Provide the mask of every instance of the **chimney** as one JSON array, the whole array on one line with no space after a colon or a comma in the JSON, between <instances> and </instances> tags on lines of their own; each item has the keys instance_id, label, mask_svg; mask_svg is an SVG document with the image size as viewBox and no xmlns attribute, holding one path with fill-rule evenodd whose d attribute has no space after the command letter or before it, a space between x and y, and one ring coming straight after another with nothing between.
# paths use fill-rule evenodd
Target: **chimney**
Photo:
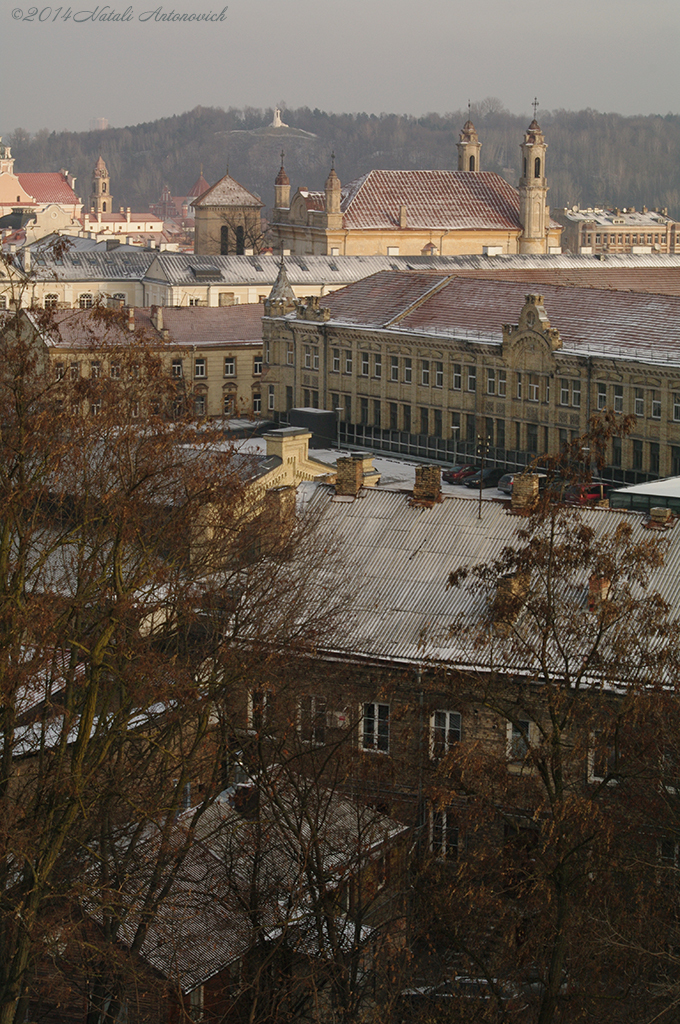
<instances>
[{"instance_id":1,"label":"chimney","mask_svg":"<svg viewBox=\"0 0 680 1024\"><path fill-rule=\"evenodd\" d=\"M31 254L30 249L26 244L22 251L22 258L23 268L24 272L28 274L31 269Z\"/></svg>"},{"instance_id":2,"label":"chimney","mask_svg":"<svg viewBox=\"0 0 680 1024\"><path fill-rule=\"evenodd\" d=\"M537 474L523 474L514 476L512 488L511 501L511 510L518 511L529 510L533 507L538 497L539 491L539 478Z\"/></svg>"},{"instance_id":3,"label":"chimney","mask_svg":"<svg viewBox=\"0 0 680 1024\"><path fill-rule=\"evenodd\" d=\"M416 478L413 493L413 500L419 502L431 502L433 503L441 501L441 468L437 465L420 465L416 467L415 476Z\"/></svg>"},{"instance_id":4,"label":"chimney","mask_svg":"<svg viewBox=\"0 0 680 1024\"><path fill-rule=\"evenodd\" d=\"M407 209L405 205L400 205L399 210L399 226L402 230L407 228Z\"/></svg>"},{"instance_id":5,"label":"chimney","mask_svg":"<svg viewBox=\"0 0 680 1024\"><path fill-rule=\"evenodd\" d=\"M523 606L529 589L529 576L521 571L503 576L498 580L496 591L491 608L495 629L502 635L507 635Z\"/></svg>"},{"instance_id":6,"label":"chimney","mask_svg":"<svg viewBox=\"0 0 680 1024\"><path fill-rule=\"evenodd\" d=\"M363 454L356 453L348 457L341 457L337 459L337 470L335 490L336 495L356 497L363 484Z\"/></svg>"},{"instance_id":7,"label":"chimney","mask_svg":"<svg viewBox=\"0 0 680 1024\"><path fill-rule=\"evenodd\" d=\"M125 212L126 218L127 223L130 223L131 219L131 208L127 207Z\"/></svg>"},{"instance_id":8,"label":"chimney","mask_svg":"<svg viewBox=\"0 0 680 1024\"><path fill-rule=\"evenodd\" d=\"M157 305L153 305L151 309L151 322L157 331L162 334L163 330L163 317L162 308Z\"/></svg>"},{"instance_id":9,"label":"chimney","mask_svg":"<svg viewBox=\"0 0 680 1024\"><path fill-rule=\"evenodd\" d=\"M657 525L665 525L670 522L671 514L671 509L667 507L654 507L650 509L650 516L651 522Z\"/></svg>"},{"instance_id":10,"label":"chimney","mask_svg":"<svg viewBox=\"0 0 680 1024\"><path fill-rule=\"evenodd\" d=\"M128 309L128 330L133 333L135 329L135 322L134 307L130 306Z\"/></svg>"}]
</instances>

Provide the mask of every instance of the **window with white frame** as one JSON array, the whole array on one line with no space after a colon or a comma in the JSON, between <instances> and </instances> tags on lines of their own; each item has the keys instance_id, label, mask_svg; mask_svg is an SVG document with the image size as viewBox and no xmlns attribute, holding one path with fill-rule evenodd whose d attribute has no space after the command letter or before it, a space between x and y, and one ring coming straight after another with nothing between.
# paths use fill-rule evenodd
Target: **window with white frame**
<instances>
[{"instance_id":1,"label":"window with white frame","mask_svg":"<svg viewBox=\"0 0 680 1024\"><path fill-rule=\"evenodd\" d=\"M236 375L236 362L235 357L224 357L224 377L232 377Z\"/></svg>"},{"instance_id":2,"label":"window with white frame","mask_svg":"<svg viewBox=\"0 0 680 1024\"><path fill-rule=\"evenodd\" d=\"M90 363L90 377L94 379L99 379L101 372L101 365L99 361L95 360Z\"/></svg>"},{"instance_id":3,"label":"window with white frame","mask_svg":"<svg viewBox=\"0 0 680 1024\"><path fill-rule=\"evenodd\" d=\"M352 350L345 351L345 374L351 374L353 366L352 357Z\"/></svg>"},{"instance_id":4,"label":"window with white frame","mask_svg":"<svg viewBox=\"0 0 680 1024\"><path fill-rule=\"evenodd\" d=\"M287 342L287 353L286 357L287 365L294 365L294 346L292 342Z\"/></svg>"},{"instance_id":5,"label":"window with white frame","mask_svg":"<svg viewBox=\"0 0 680 1024\"><path fill-rule=\"evenodd\" d=\"M181 359L173 359L171 367L172 378L181 378L183 375L183 363Z\"/></svg>"},{"instance_id":6,"label":"window with white frame","mask_svg":"<svg viewBox=\"0 0 680 1024\"><path fill-rule=\"evenodd\" d=\"M444 364L440 361L436 361L434 365L435 371L435 381L434 386L437 388L443 388L444 378Z\"/></svg>"},{"instance_id":7,"label":"window with white frame","mask_svg":"<svg viewBox=\"0 0 680 1024\"><path fill-rule=\"evenodd\" d=\"M248 729L254 732L260 732L268 726L271 715L273 703L273 696L271 691L264 689L249 690L248 699L247 719Z\"/></svg>"},{"instance_id":8,"label":"window with white frame","mask_svg":"<svg viewBox=\"0 0 680 1024\"><path fill-rule=\"evenodd\" d=\"M615 737L610 735L606 735L602 730L595 730L591 735L591 741L588 753L588 781L592 783L601 783L606 781L607 785L614 785L618 781L616 777L619 763L619 752Z\"/></svg>"},{"instance_id":9,"label":"window with white frame","mask_svg":"<svg viewBox=\"0 0 680 1024\"><path fill-rule=\"evenodd\" d=\"M194 375L196 379L206 378L206 360L203 358L198 358L195 360L194 371Z\"/></svg>"},{"instance_id":10,"label":"window with white frame","mask_svg":"<svg viewBox=\"0 0 680 1024\"><path fill-rule=\"evenodd\" d=\"M261 355L254 356L253 365L253 375L262 375L263 360Z\"/></svg>"},{"instance_id":11,"label":"window with white frame","mask_svg":"<svg viewBox=\"0 0 680 1024\"><path fill-rule=\"evenodd\" d=\"M499 369L498 373L497 392L499 397L506 397L507 385L507 371L504 369Z\"/></svg>"},{"instance_id":12,"label":"window with white frame","mask_svg":"<svg viewBox=\"0 0 680 1024\"><path fill-rule=\"evenodd\" d=\"M600 411L607 409L607 385L603 382L598 382L597 387L598 390L597 395L597 409Z\"/></svg>"},{"instance_id":13,"label":"window with white frame","mask_svg":"<svg viewBox=\"0 0 680 1024\"><path fill-rule=\"evenodd\" d=\"M120 363L114 362L110 366L110 375L111 379L121 379L121 367Z\"/></svg>"},{"instance_id":14,"label":"window with white frame","mask_svg":"<svg viewBox=\"0 0 680 1024\"><path fill-rule=\"evenodd\" d=\"M614 412L621 413L623 412L624 402L623 385L614 385Z\"/></svg>"},{"instance_id":15,"label":"window with white frame","mask_svg":"<svg viewBox=\"0 0 680 1024\"><path fill-rule=\"evenodd\" d=\"M261 393L253 393L253 413L257 414L261 413L262 409L262 402Z\"/></svg>"},{"instance_id":16,"label":"window with white frame","mask_svg":"<svg viewBox=\"0 0 680 1024\"><path fill-rule=\"evenodd\" d=\"M44 295L44 308L46 309L57 308L59 299L58 295L54 293L49 293ZM0 300L0 303L5 301L3 296ZM0 308L6 308L3 304Z\"/></svg>"},{"instance_id":17,"label":"window with white frame","mask_svg":"<svg viewBox=\"0 0 680 1024\"><path fill-rule=\"evenodd\" d=\"M461 364L453 363L452 388L455 390L462 390L462 369Z\"/></svg>"},{"instance_id":18,"label":"window with white frame","mask_svg":"<svg viewBox=\"0 0 680 1024\"><path fill-rule=\"evenodd\" d=\"M521 401L522 398L522 374L517 372L516 377L516 398Z\"/></svg>"},{"instance_id":19,"label":"window with white frame","mask_svg":"<svg viewBox=\"0 0 680 1024\"><path fill-rule=\"evenodd\" d=\"M275 409L275 389L274 385L268 385L268 410L271 411Z\"/></svg>"},{"instance_id":20,"label":"window with white frame","mask_svg":"<svg viewBox=\"0 0 680 1024\"><path fill-rule=\"evenodd\" d=\"M312 346L312 354L313 370L319 370L319 350L318 346Z\"/></svg>"},{"instance_id":21,"label":"window with white frame","mask_svg":"<svg viewBox=\"0 0 680 1024\"><path fill-rule=\"evenodd\" d=\"M680 422L680 392L676 392L672 394L673 412L673 420L676 422Z\"/></svg>"},{"instance_id":22,"label":"window with white frame","mask_svg":"<svg viewBox=\"0 0 680 1024\"><path fill-rule=\"evenodd\" d=\"M644 417L645 408L644 393L644 389L640 388L635 388L634 408L634 412L637 417Z\"/></svg>"},{"instance_id":23,"label":"window with white frame","mask_svg":"<svg viewBox=\"0 0 680 1024\"><path fill-rule=\"evenodd\" d=\"M429 386L430 382L430 360L422 360L421 365L421 382L422 386Z\"/></svg>"},{"instance_id":24,"label":"window with white frame","mask_svg":"<svg viewBox=\"0 0 680 1024\"><path fill-rule=\"evenodd\" d=\"M467 369L467 388L468 392L472 392L476 391L476 367L470 365Z\"/></svg>"},{"instance_id":25,"label":"window with white frame","mask_svg":"<svg viewBox=\"0 0 680 1024\"><path fill-rule=\"evenodd\" d=\"M82 293L79 297L79 306L81 309L92 308L94 304L94 299L92 293Z\"/></svg>"},{"instance_id":26,"label":"window with white frame","mask_svg":"<svg viewBox=\"0 0 680 1024\"><path fill-rule=\"evenodd\" d=\"M361 352L361 375L368 377L370 372L370 367L369 352Z\"/></svg>"},{"instance_id":27,"label":"window with white frame","mask_svg":"<svg viewBox=\"0 0 680 1024\"><path fill-rule=\"evenodd\" d=\"M197 394L194 399L194 412L197 417L205 416L206 412L206 396L203 394Z\"/></svg>"},{"instance_id":28,"label":"window with white frame","mask_svg":"<svg viewBox=\"0 0 680 1024\"><path fill-rule=\"evenodd\" d=\"M65 375L65 367L63 363L56 363L55 366L55 380L62 380Z\"/></svg>"},{"instance_id":29,"label":"window with white frame","mask_svg":"<svg viewBox=\"0 0 680 1024\"><path fill-rule=\"evenodd\" d=\"M70 380L77 380L80 376L80 364L77 362L71 362L70 367Z\"/></svg>"},{"instance_id":30,"label":"window with white frame","mask_svg":"<svg viewBox=\"0 0 680 1024\"><path fill-rule=\"evenodd\" d=\"M302 741L316 745L321 745L325 744L327 703L325 696L305 695L299 700L298 715L298 731Z\"/></svg>"},{"instance_id":31,"label":"window with white frame","mask_svg":"<svg viewBox=\"0 0 680 1024\"><path fill-rule=\"evenodd\" d=\"M363 750L387 753L389 749L389 704L369 702L363 704L361 724L361 745Z\"/></svg>"},{"instance_id":32,"label":"window with white frame","mask_svg":"<svg viewBox=\"0 0 680 1024\"><path fill-rule=\"evenodd\" d=\"M461 740L461 713L450 711L434 711L431 716L430 723L430 756L434 759L441 758L451 751Z\"/></svg>"},{"instance_id":33,"label":"window with white frame","mask_svg":"<svg viewBox=\"0 0 680 1024\"><path fill-rule=\"evenodd\" d=\"M382 358L380 353L374 355L374 378L380 379L382 375Z\"/></svg>"},{"instance_id":34,"label":"window with white frame","mask_svg":"<svg viewBox=\"0 0 680 1024\"><path fill-rule=\"evenodd\" d=\"M507 723L507 756L512 762L524 761L531 747L535 741L535 726L529 718L522 717Z\"/></svg>"},{"instance_id":35,"label":"window with white frame","mask_svg":"<svg viewBox=\"0 0 680 1024\"><path fill-rule=\"evenodd\" d=\"M340 372L340 349L336 348L332 348L332 372Z\"/></svg>"},{"instance_id":36,"label":"window with white frame","mask_svg":"<svg viewBox=\"0 0 680 1024\"><path fill-rule=\"evenodd\" d=\"M412 383L412 358L404 358L404 383L408 384Z\"/></svg>"},{"instance_id":37,"label":"window with white frame","mask_svg":"<svg viewBox=\"0 0 680 1024\"><path fill-rule=\"evenodd\" d=\"M396 383L399 379L399 362L398 357L392 355L391 359L390 380Z\"/></svg>"},{"instance_id":38,"label":"window with white frame","mask_svg":"<svg viewBox=\"0 0 680 1024\"><path fill-rule=\"evenodd\" d=\"M450 860L457 860L459 851L459 831L454 812L452 808L437 808L431 807L429 821L429 830L430 850L435 857Z\"/></svg>"},{"instance_id":39,"label":"window with white frame","mask_svg":"<svg viewBox=\"0 0 680 1024\"><path fill-rule=\"evenodd\" d=\"M487 370L487 394L492 395L496 395L496 373L495 369L489 368Z\"/></svg>"},{"instance_id":40,"label":"window with white frame","mask_svg":"<svg viewBox=\"0 0 680 1024\"><path fill-rule=\"evenodd\" d=\"M653 390L651 394L651 417L654 419L661 419L661 397L659 391Z\"/></svg>"},{"instance_id":41,"label":"window with white frame","mask_svg":"<svg viewBox=\"0 0 680 1024\"><path fill-rule=\"evenodd\" d=\"M538 376L534 374L529 374L528 391L528 400L532 402L539 402L539 381Z\"/></svg>"},{"instance_id":42,"label":"window with white frame","mask_svg":"<svg viewBox=\"0 0 680 1024\"><path fill-rule=\"evenodd\" d=\"M305 344L304 349L304 364L305 368L311 368L312 364L311 346Z\"/></svg>"}]
</instances>

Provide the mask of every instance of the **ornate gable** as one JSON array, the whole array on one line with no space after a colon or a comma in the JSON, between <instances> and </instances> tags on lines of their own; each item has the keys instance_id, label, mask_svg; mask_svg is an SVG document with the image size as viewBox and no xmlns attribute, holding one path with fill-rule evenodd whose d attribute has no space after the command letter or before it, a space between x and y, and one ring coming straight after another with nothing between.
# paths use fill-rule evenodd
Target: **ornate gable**
<instances>
[{"instance_id":1,"label":"ornate gable","mask_svg":"<svg viewBox=\"0 0 680 1024\"><path fill-rule=\"evenodd\" d=\"M537 371L550 372L554 367L554 352L562 347L562 341L557 329L551 327L543 302L543 295L528 294L517 325L503 324L503 356L507 364Z\"/></svg>"}]
</instances>

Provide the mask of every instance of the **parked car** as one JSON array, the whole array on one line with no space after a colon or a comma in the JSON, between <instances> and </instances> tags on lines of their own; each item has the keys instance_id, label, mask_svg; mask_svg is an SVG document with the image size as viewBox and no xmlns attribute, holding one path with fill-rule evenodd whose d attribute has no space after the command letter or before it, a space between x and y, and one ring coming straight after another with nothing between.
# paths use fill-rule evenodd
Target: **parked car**
<instances>
[{"instance_id":1,"label":"parked car","mask_svg":"<svg viewBox=\"0 0 680 1024\"><path fill-rule=\"evenodd\" d=\"M505 468L491 467L487 467L483 471L479 471L472 475L465 478L462 482L469 488L480 487L480 478L482 488L496 487L501 479L506 473Z\"/></svg>"},{"instance_id":2,"label":"parked car","mask_svg":"<svg viewBox=\"0 0 680 1024\"><path fill-rule=\"evenodd\" d=\"M442 478L446 483L453 484L458 484L463 482L466 477L478 472L478 467L471 464L458 464L442 471Z\"/></svg>"},{"instance_id":3,"label":"parked car","mask_svg":"<svg viewBox=\"0 0 680 1024\"><path fill-rule=\"evenodd\" d=\"M599 481L592 481L587 483L572 484L565 489L562 499L565 504L580 505L591 505L602 501L608 498L609 492L616 486Z\"/></svg>"}]
</instances>

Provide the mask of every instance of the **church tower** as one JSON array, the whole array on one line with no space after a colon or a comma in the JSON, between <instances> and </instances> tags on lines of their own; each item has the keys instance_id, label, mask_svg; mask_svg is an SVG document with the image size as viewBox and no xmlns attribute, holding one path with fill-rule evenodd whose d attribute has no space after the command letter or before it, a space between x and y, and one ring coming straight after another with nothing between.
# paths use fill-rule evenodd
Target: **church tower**
<instances>
[{"instance_id":1,"label":"church tower","mask_svg":"<svg viewBox=\"0 0 680 1024\"><path fill-rule=\"evenodd\" d=\"M541 128L534 116L521 145L522 171L519 183L520 220L522 231L519 240L519 253L546 253L548 249L549 210L546 203L548 189L545 171L545 157L547 146ZM538 104L534 101L534 115Z\"/></svg>"},{"instance_id":2,"label":"church tower","mask_svg":"<svg viewBox=\"0 0 680 1024\"><path fill-rule=\"evenodd\" d=\"M93 172L92 191L90 197L90 211L96 215L104 213L104 214L113 212L113 202L110 193L110 180L108 171L101 155L98 159Z\"/></svg>"},{"instance_id":3,"label":"church tower","mask_svg":"<svg viewBox=\"0 0 680 1024\"><path fill-rule=\"evenodd\" d=\"M281 155L281 166L275 181L275 198L274 205L275 209L288 209L290 206L290 181L286 173L284 166L284 153L282 150Z\"/></svg>"},{"instance_id":4,"label":"church tower","mask_svg":"<svg viewBox=\"0 0 680 1024\"><path fill-rule=\"evenodd\" d=\"M475 127L469 118L462 129L457 147L458 151L458 171L478 172L480 169L480 155L481 145Z\"/></svg>"},{"instance_id":5,"label":"church tower","mask_svg":"<svg viewBox=\"0 0 680 1024\"><path fill-rule=\"evenodd\" d=\"M331 170L325 183L325 204L326 220L325 225L327 229L334 230L342 230L341 197L341 183L334 168L335 156L333 153Z\"/></svg>"},{"instance_id":6,"label":"church tower","mask_svg":"<svg viewBox=\"0 0 680 1024\"><path fill-rule=\"evenodd\" d=\"M13 170L14 160L11 155L11 149L8 145L3 144L0 136L0 174L3 173L14 174Z\"/></svg>"}]
</instances>

